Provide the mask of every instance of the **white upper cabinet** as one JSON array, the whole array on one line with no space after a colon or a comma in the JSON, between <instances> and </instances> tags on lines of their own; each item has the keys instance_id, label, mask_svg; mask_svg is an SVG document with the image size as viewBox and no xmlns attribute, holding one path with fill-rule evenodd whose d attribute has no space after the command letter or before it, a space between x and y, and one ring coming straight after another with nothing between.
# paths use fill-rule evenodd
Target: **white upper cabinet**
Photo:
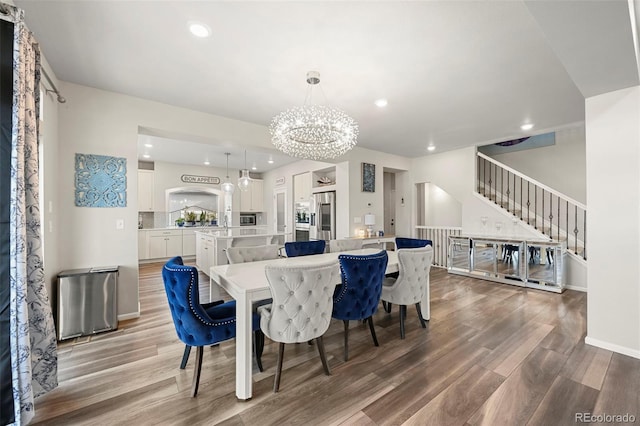
<instances>
[{"instance_id":1,"label":"white upper cabinet","mask_svg":"<svg viewBox=\"0 0 640 426\"><path fill-rule=\"evenodd\" d=\"M294 177L294 196L295 202L309 202L311 195L312 179L311 172L307 172L302 174L296 175Z\"/></svg>"},{"instance_id":2,"label":"white upper cabinet","mask_svg":"<svg viewBox=\"0 0 640 426\"><path fill-rule=\"evenodd\" d=\"M240 212L261 212L264 210L263 191L263 180L252 179L250 183L248 191L240 191Z\"/></svg>"},{"instance_id":3,"label":"white upper cabinet","mask_svg":"<svg viewBox=\"0 0 640 426\"><path fill-rule=\"evenodd\" d=\"M138 211L149 212L154 210L154 171L150 170L138 170Z\"/></svg>"}]
</instances>

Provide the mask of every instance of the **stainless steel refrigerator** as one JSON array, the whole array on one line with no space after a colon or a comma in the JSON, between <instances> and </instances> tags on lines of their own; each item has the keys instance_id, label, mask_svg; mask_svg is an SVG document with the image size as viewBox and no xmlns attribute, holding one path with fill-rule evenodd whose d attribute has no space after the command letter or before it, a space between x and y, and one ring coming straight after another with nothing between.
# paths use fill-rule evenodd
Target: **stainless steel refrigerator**
<instances>
[{"instance_id":1,"label":"stainless steel refrigerator","mask_svg":"<svg viewBox=\"0 0 640 426\"><path fill-rule=\"evenodd\" d=\"M335 203L336 195L335 191L328 192L316 193L312 195L312 202L310 208L309 238L312 240L324 240L328 241L336 238L336 208Z\"/></svg>"}]
</instances>

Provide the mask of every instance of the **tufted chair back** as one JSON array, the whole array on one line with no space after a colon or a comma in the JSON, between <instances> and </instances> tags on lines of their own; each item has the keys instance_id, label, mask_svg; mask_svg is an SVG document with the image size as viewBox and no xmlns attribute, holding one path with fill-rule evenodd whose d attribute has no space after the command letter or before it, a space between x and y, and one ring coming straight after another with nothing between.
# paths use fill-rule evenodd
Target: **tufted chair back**
<instances>
[{"instance_id":1,"label":"tufted chair back","mask_svg":"<svg viewBox=\"0 0 640 426\"><path fill-rule=\"evenodd\" d=\"M355 239L343 239L341 240L330 240L329 245L330 243L330 252L338 252L354 250L362 249L363 245L363 240Z\"/></svg>"},{"instance_id":2,"label":"tufted chair back","mask_svg":"<svg viewBox=\"0 0 640 426\"><path fill-rule=\"evenodd\" d=\"M333 317L342 320L363 320L373 315L376 311L380 300L382 283L387 265L388 259L386 251L382 251L371 255L349 255L345 254L339 256L342 284L335 290L334 297Z\"/></svg>"},{"instance_id":3,"label":"tufted chair back","mask_svg":"<svg viewBox=\"0 0 640 426\"><path fill-rule=\"evenodd\" d=\"M412 305L418 303L423 299L425 290L429 282L429 274L433 256L433 248L429 246L411 249L402 249L398 250L399 272L399 276L392 285L385 285L383 288L383 299L388 302L400 305Z\"/></svg>"},{"instance_id":4,"label":"tufted chair back","mask_svg":"<svg viewBox=\"0 0 640 426\"><path fill-rule=\"evenodd\" d=\"M228 303L216 310L216 320L210 317L199 302L198 272L195 267L183 265L182 258L178 256L171 259L163 266L162 275L171 313L177 334L180 340L188 346L200 346L209 345L235 337L235 304Z\"/></svg>"},{"instance_id":5,"label":"tufted chair back","mask_svg":"<svg viewBox=\"0 0 640 426\"><path fill-rule=\"evenodd\" d=\"M429 274L433 256L433 249L430 245L425 247L406 249L400 249L397 251L399 262L399 274L397 279L391 278L386 278L382 290L382 294L381 298L386 311L390 313L392 304L397 304L401 307L399 313L401 338L405 339L405 328L404 324L406 315L406 310L408 305L415 304L418 317L423 328L426 328L425 320L422 316L420 304L429 288Z\"/></svg>"},{"instance_id":6,"label":"tufted chair back","mask_svg":"<svg viewBox=\"0 0 640 426\"><path fill-rule=\"evenodd\" d=\"M270 309L260 308L261 318L261 327L265 335L275 341L283 343L294 343L305 342L323 335L329 327L333 302L333 293L336 285L339 281L337 264L336 260L318 265L309 265L294 267L266 266L265 271L271 290L273 301Z\"/></svg>"},{"instance_id":7,"label":"tufted chair back","mask_svg":"<svg viewBox=\"0 0 640 426\"><path fill-rule=\"evenodd\" d=\"M396 249L411 248L416 248L428 246L432 246L432 241L427 239L418 239L412 238L396 237L395 241L396 245Z\"/></svg>"},{"instance_id":8,"label":"tufted chair back","mask_svg":"<svg viewBox=\"0 0 640 426\"><path fill-rule=\"evenodd\" d=\"M272 244L274 245L264 245L248 247L230 247L226 249L226 253L229 263L232 264L274 259L278 258L278 245Z\"/></svg>"},{"instance_id":9,"label":"tufted chair back","mask_svg":"<svg viewBox=\"0 0 640 426\"><path fill-rule=\"evenodd\" d=\"M326 242L323 240L315 240L313 241L303 241L289 242L285 243L285 250L288 257L293 257L320 254L324 253Z\"/></svg>"},{"instance_id":10,"label":"tufted chair back","mask_svg":"<svg viewBox=\"0 0 640 426\"><path fill-rule=\"evenodd\" d=\"M371 255L353 255L343 254L339 255L342 284L335 289L334 296L334 304L332 316L337 319L343 320L344 326L344 361L348 360L348 346L349 320L364 320L368 322L374 345L378 347L378 343L372 317L376 311L381 297L381 289L387 265L388 259L386 251L382 251Z\"/></svg>"}]
</instances>

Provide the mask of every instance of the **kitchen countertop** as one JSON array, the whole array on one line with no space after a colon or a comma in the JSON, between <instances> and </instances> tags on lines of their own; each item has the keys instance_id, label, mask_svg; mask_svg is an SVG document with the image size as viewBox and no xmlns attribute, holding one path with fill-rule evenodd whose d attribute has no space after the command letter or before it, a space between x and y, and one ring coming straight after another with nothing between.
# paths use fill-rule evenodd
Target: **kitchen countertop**
<instances>
[{"instance_id":1,"label":"kitchen countertop","mask_svg":"<svg viewBox=\"0 0 640 426\"><path fill-rule=\"evenodd\" d=\"M220 226L201 226L186 226L180 227L176 226L153 228L147 228L137 229L140 231L147 231L170 230L195 230L200 231L205 230L209 230L214 232L222 230L225 230L225 228ZM227 228L229 229L247 229L266 230L268 226L266 225L259 225L255 226L233 226Z\"/></svg>"},{"instance_id":2,"label":"kitchen countertop","mask_svg":"<svg viewBox=\"0 0 640 426\"><path fill-rule=\"evenodd\" d=\"M224 230L224 228L217 230L199 230L195 232L207 235L210 235L219 239L234 238L239 238L258 237L262 236L267 237L267 236L288 235L284 232L271 232L267 231L266 227L261 229L262 228L255 227L251 229L247 229L248 227L243 227L239 228L229 228L228 230Z\"/></svg>"}]
</instances>

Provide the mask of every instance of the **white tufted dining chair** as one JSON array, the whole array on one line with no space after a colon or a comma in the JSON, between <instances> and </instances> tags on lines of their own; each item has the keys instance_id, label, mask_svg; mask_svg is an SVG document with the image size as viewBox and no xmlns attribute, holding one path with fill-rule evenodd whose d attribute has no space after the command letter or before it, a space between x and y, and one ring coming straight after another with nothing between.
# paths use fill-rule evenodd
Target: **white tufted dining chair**
<instances>
[{"instance_id":1,"label":"white tufted dining chair","mask_svg":"<svg viewBox=\"0 0 640 426\"><path fill-rule=\"evenodd\" d=\"M390 312L391 303L400 305L400 324L401 338L405 339L405 332L404 323L406 316L406 309L408 305L415 304L422 327L426 328L425 321L421 314L420 301L423 299L425 292L429 291L429 274L433 256L433 249L430 245L422 248L402 249L397 250L399 265L399 274L397 278L385 278L382 288L381 300L387 304L388 308L387 312Z\"/></svg>"},{"instance_id":2,"label":"white tufted dining chair","mask_svg":"<svg viewBox=\"0 0 640 426\"><path fill-rule=\"evenodd\" d=\"M329 245L330 243L330 252L340 252L354 250L363 249L363 240L353 239L343 239L341 240L330 240Z\"/></svg>"},{"instance_id":3,"label":"white tufted dining chair","mask_svg":"<svg viewBox=\"0 0 640 426\"><path fill-rule=\"evenodd\" d=\"M246 247L239 246L237 247L230 247L226 249L226 253L229 263L233 264L258 261L265 260L276 259L279 257L278 246L279 245L274 244L270 245L265 245Z\"/></svg>"},{"instance_id":4,"label":"white tufted dining chair","mask_svg":"<svg viewBox=\"0 0 640 426\"><path fill-rule=\"evenodd\" d=\"M260 326L266 336L272 340L280 343L279 348L276 373L274 380L274 392L278 392L282 368L285 344L307 342L315 339L325 373L330 376L330 371L326 358L322 337L330 325L333 305L333 293L336 285L340 280L338 262L334 261L317 265L304 265L296 267L266 266L265 271L271 291L273 300L272 305L258 308L261 317Z\"/></svg>"}]
</instances>

